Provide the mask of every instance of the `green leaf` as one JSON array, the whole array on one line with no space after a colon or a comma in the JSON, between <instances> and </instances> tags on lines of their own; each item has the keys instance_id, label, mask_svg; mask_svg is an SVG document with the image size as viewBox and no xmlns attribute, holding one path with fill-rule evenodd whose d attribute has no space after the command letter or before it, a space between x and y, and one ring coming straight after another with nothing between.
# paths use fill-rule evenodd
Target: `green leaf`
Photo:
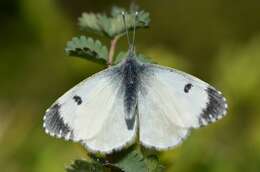
<instances>
[{"instance_id":1,"label":"green leaf","mask_svg":"<svg viewBox=\"0 0 260 172\"><path fill-rule=\"evenodd\" d=\"M160 165L158 158L155 154L150 155L148 156L144 156L140 150L137 150L135 149L128 152L115 163L111 164L125 172L137 172L135 171L142 172L161 172L164 170L162 165Z\"/></svg>"},{"instance_id":2,"label":"green leaf","mask_svg":"<svg viewBox=\"0 0 260 172\"><path fill-rule=\"evenodd\" d=\"M66 168L66 171L69 172L103 172L105 170L103 166L100 164L93 162L91 162L83 160L75 160L73 164L70 167Z\"/></svg>"},{"instance_id":3,"label":"green leaf","mask_svg":"<svg viewBox=\"0 0 260 172\"><path fill-rule=\"evenodd\" d=\"M99 23L99 18L98 20L99 16L98 18L99 15L92 13L84 13L86 12L82 13L82 16L78 19L79 21L79 25L82 30L87 31L92 31L98 33L103 32L103 30Z\"/></svg>"},{"instance_id":4,"label":"green leaf","mask_svg":"<svg viewBox=\"0 0 260 172\"><path fill-rule=\"evenodd\" d=\"M122 8L117 7L113 7L111 12L111 16L108 16L103 14L83 13L81 17L79 19L79 25L82 31L91 31L93 32L102 34L107 36L111 38L115 37L117 35L124 34L125 32L125 27L123 22L122 15L121 16L122 11L126 12L126 10ZM136 19L136 28L143 28L148 27L150 22L150 18L149 13L142 10L137 13L139 13ZM134 26L135 17L134 13L130 11L126 16L127 29L132 30Z\"/></svg>"},{"instance_id":5,"label":"green leaf","mask_svg":"<svg viewBox=\"0 0 260 172\"><path fill-rule=\"evenodd\" d=\"M123 157L116 163L114 165L122 170L122 171L127 172L147 172L147 170L143 155L138 151L136 150L134 150L130 152L125 156Z\"/></svg>"},{"instance_id":6,"label":"green leaf","mask_svg":"<svg viewBox=\"0 0 260 172\"><path fill-rule=\"evenodd\" d=\"M113 6L111 12L111 16L113 17L117 17L117 16L122 14L122 12L126 12L126 10L124 8L116 6Z\"/></svg>"},{"instance_id":7,"label":"green leaf","mask_svg":"<svg viewBox=\"0 0 260 172\"><path fill-rule=\"evenodd\" d=\"M106 46L103 46L99 40L94 41L92 38L87 38L84 36L80 36L79 38L77 37L72 38L72 40L68 42L66 48L65 47L65 52L70 56L82 57L92 61L98 62L103 64L107 62L108 52L108 50Z\"/></svg>"},{"instance_id":8,"label":"green leaf","mask_svg":"<svg viewBox=\"0 0 260 172\"><path fill-rule=\"evenodd\" d=\"M81 160L75 160L73 164L68 168L67 167L67 172L94 172L113 171L134 172L162 172L164 169L162 165L160 165L158 158L156 154L144 155L142 151L139 149L133 149L131 148L124 151L120 152L104 157L99 157L95 155L90 155L91 161Z\"/></svg>"},{"instance_id":9,"label":"green leaf","mask_svg":"<svg viewBox=\"0 0 260 172\"><path fill-rule=\"evenodd\" d=\"M158 157L155 155L151 155L147 157L146 156L145 163L146 161L146 165L147 167L149 172L162 172L164 169L162 165L160 165Z\"/></svg>"},{"instance_id":10,"label":"green leaf","mask_svg":"<svg viewBox=\"0 0 260 172\"><path fill-rule=\"evenodd\" d=\"M114 64L118 64L120 62L124 59L127 58L128 52L120 51L122 52L119 52L117 56L115 58ZM136 58L140 60L141 62L148 63L154 63L150 58L142 54L137 54Z\"/></svg>"}]
</instances>

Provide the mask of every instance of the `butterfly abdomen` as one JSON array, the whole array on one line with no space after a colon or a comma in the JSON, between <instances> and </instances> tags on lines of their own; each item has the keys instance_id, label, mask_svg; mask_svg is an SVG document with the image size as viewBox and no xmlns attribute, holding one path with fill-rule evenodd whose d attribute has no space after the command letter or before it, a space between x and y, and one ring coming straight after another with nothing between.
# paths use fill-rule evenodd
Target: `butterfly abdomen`
<instances>
[{"instance_id":1,"label":"butterfly abdomen","mask_svg":"<svg viewBox=\"0 0 260 172\"><path fill-rule=\"evenodd\" d=\"M124 108L126 112L127 116L126 117L126 122L128 129L132 129L134 124L135 118L135 113L137 102L137 94L139 82L139 78L141 65L133 58L128 58L122 65L121 70L123 77L123 84L122 84L124 88L123 87L124 97Z\"/></svg>"}]
</instances>

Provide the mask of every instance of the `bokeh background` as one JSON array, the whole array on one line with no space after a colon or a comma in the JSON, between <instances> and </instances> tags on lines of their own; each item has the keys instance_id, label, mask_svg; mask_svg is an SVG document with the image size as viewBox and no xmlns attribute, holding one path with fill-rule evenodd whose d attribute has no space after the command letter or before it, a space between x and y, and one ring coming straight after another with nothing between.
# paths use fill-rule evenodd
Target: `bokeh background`
<instances>
[{"instance_id":1,"label":"bokeh background","mask_svg":"<svg viewBox=\"0 0 260 172\"><path fill-rule=\"evenodd\" d=\"M182 145L175 149L161 154L161 160L166 166L169 172L197 171L204 172L243 172L260 171L260 30L260 0L195 0L168 0L152 1L144 0L135 2L144 9L150 12L152 20L150 29L137 31L137 50L161 64L177 68L192 74L212 84L222 91L227 98L229 105L228 115L223 119L212 125L192 132L190 136ZM0 172L63 172L65 166L69 165L73 160L86 157L86 152L80 145L52 138L45 134L42 128L42 119L45 111L52 103L57 98L74 85L88 76L104 68L103 66L77 58L67 57L64 52L65 43L73 37L81 34L77 26L77 19L83 11L102 12L108 12L113 5L128 7L131 1L109 0L77 0L73 1L65 0L0 0L0 150ZM125 39L119 41L118 49L125 49L127 45Z\"/></svg>"}]
</instances>

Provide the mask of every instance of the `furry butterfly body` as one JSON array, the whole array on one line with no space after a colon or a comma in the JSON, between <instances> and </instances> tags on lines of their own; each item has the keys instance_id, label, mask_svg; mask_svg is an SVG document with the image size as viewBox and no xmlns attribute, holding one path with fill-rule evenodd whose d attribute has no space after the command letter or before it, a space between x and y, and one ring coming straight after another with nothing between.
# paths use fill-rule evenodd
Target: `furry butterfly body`
<instances>
[{"instance_id":1,"label":"furry butterfly body","mask_svg":"<svg viewBox=\"0 0 260 172\"><path fill-rule=\"evenodd\" d=\"M134 143L138 135L142 145L146 147L161 150L167 149L175 146L182 142L192 128L197 128L216 121L225 115L227 107L226 101L220 92L208 84L195 77L175 69L153 64L145 63L138 60L133 53L129 53L128 57L118 64L102 71L81 82L58 99L46 112L44 119L44 127L46 132L53 136L82 143L89 151L93 152L110 153L115 150L119 150Z\"/></svg>"}]
</instances>

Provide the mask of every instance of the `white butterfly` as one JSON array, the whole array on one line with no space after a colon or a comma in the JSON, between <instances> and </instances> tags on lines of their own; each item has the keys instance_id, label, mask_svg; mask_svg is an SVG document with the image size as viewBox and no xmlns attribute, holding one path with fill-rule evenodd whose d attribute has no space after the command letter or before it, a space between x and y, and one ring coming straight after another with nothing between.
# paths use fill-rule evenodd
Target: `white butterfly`
<instances>
[{"instance_id":1,"label":"white butterfly","mask_svg":"<svg viewBox=\"0 0 260 172\"><path fill-rule=\"evenodd\" d=\"M71 89L58 99L46 112L44 119L44 127L46 132L53 136L79 142L92 152L110 153L128 146L135 142L136 138L139 138L142 145L148 148L153 148L160 150L171 148L179 144L188 134L190 129L205 126L221 118L226 114L227 106L225 99L220 92L208 84L195 77L175 69L147 63L143 63L136 58L134 51L130 50L127 58L118 64L91 76Z\"/></svg>"}]
</instances>

